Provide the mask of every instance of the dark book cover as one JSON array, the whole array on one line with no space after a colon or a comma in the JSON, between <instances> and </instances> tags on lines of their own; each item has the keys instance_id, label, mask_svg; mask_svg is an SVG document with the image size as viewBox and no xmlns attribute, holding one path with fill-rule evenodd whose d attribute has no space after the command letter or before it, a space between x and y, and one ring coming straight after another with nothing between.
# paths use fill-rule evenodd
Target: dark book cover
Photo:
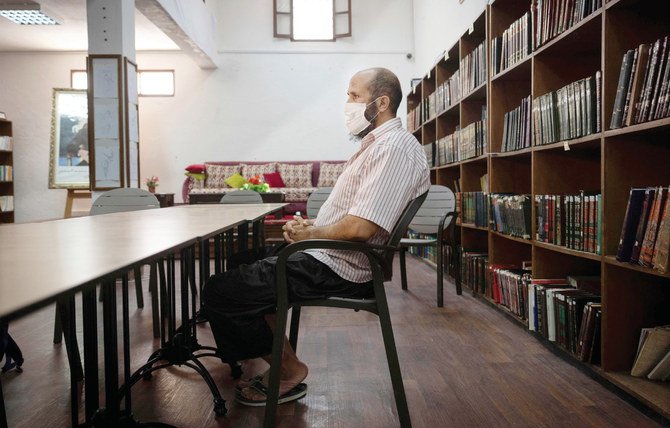
<instances>
[{"instance_id":1,"label":"dark book cover","mask_svg":"<svg viewBox=\"0 0 670 428\"><path fill-rule=\"evenodd\" d=\"M602 305L599 303L587 303L586 319L581 322L586 322L582 343L581 351L578 356L580 360L586 362L590 361L593 349L594 340L596 325L596 313L600 310Z\"/></svg>"},{"instance_id":2,"label":"dark book cover","mask_svg":"<svg viewBox=\"0 0 670 428\"><path fill-rule=\"evenodd\" d=\"M641 123L645 121L648 112L650 101L650 97L652 90L659 55L660 45L660 38L654 44L650 52L650 57L640 100L640 105L636 119L636 123Z\"/></svg>"},{"instance_id":3,"label":"dark book cover","mask_svg":"<svg viewBox=\"0 0 670 428\"><path fill-rule=\"evenodd\" d=\"M567 299L568 301L569 325L569 349L573 354L577 355L577 347L579 339L579 333L582 323L583 307L590 302L600 302L600 297L587 292L582 295L569 296Z\"/></svg>"},{"instance_id":4,"label":"dark book cover","mask_svg":"<svg viewBox=\"0 0 670 428\"><path fill-rule=\"evenodd\" d=\"M648 68L649 55L650 45L646 44L642 44L637 47L638 55L637 62L632 74L633 74L633 78L629 107L625 121L625 125L629 126L635 123L635 119L639 108L639 101L647 68Z\"/></svg>"},{"instance_id":5,"label":"dark book cover","mask_svg":"<svg viewBox=\"0 0 670 428\"><path fill-rule=\"evenodd\" d=\"M572 327L570 319L569 306L569 298L571 297L584 295L589 293L583 290L573 289L568 290L559 290L555 292L554 297L555 301L554 303L557 317L556 320L556 343L569 351L571 350L572 331Z\"/></svg>"},{"instance_id":6,"label":"dark book cover","mask_svg":"<svg viewBox=\"0 0 670 428\"><path fill-rule=\"evenodd\" d=\"M653 87L651 91L649 113L646 118L646 120L653 120L654 118L659 99L661 86L664 73L665 73L664 67L666 62L667 52L668 36L664 36L663 42L661 50L659 56L657 64L657 68L658 70L656 74L655 80L653 83Z\"/></svg>"},{"instance_id":7,"label":"dark book cover","mask_svg":"<svg viewBox=\"0 0 670 428\"><path fill-rule=\"evenodd\" d=\"M643 202L638 225L631 255L629 262L632 263L637 263L639 259L642 243L646 229L654 199L655 193L655 188L647 188L645 191L645 196Z\"/></svg>"},{"instance_id":8,"label":"dark book cover","mask_svg":"<svg viewBox=\"0 0 670 428\"><path fill-rule=\"evenodd\" d=\"M616 129L622 127L623 118L623 114L626 96L628 92L628 84L631 72L634 53L634 50L628 50L623 56L619 76L616 93L613 112L610 125L610 129Z\"/></svg>"},{"instance_id":9,"label":"dark book cover","mask_svg":"<svg viewBox=\"0 0 670 428\"><path fill-rule=\"evenodd\" d=\"M628 77L627 90L626 90L624 106L622 114L621 122L621 126L625 126L626 119L630 108L630 103L632 90L632 86L634 81L634 73L637 65L638 59L639 50L637 48L633 50L633 56L631 66L630 73L628 73Z\"/></svg>"},{"instance_id":10,"label":"dark book cover","mask_svg":"<svg viewBox=\"0 0 670 428\"><path fill-rule=\"evenodd\" d=\"M666 201L660 217L658 233L654 249L654 252L652 261L652 265L654 269L663 273L667 272L670 249L670 197L666 197Z\"/></svg>"},{"instance_id":11,"label":"dark book cover","mask_svg":"<svg viewBox=\"0 0 670 428\"><path fill-rule=\"evenodd\" d=\"M589 360L590 364L599 365L601 361L601 351L602 311L602 307L603 306L599 305L595 307L594 333L592 342L590 346Z\"/></svg>"},{"instance_id":12,"label":"dark book cover","mask_svg":"<svg viewBox=\"0 0 670 428\"><path fill-rule=\"evenodd\" d=\"M624 219L616 257L618 261L626 262L630 260L631 255L635 239L635 234L637 230L640 219L646 189L640 189L632 188L629 193L629 198Z\"/></svg>"},{"instance_id":13,"label":"dark book cover","mask_svg":"<svg viewBox=\"0 0 670 428\"><path fill-rule=\"evenodd\" d=\"M662 215L662 210L665 204L665 200L667 193L663 187L656 188L656 194L650 215L641 249L640 256L638 262L641 266L650 267L652 262L654 247L656 241L658 230L660 216Z\"/></svg>"}]
</instances>

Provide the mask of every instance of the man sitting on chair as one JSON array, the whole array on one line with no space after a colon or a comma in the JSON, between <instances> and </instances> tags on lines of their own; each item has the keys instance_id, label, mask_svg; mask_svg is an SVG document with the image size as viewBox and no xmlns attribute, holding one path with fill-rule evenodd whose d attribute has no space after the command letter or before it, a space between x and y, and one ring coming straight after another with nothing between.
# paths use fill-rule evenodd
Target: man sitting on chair
<instances>
[{"instance_id":1,"label":"man sitting on chair","mask_svg":"<svg viewBox=\"0 0 670 428\"><path fill-rule=\"evenodd\" d=\"M402 95L399 81L395 74L385 68L373 68L358 72L351 78L348 89L348 101L345 105L346 126L350 133L361 140L361 147L349 160L315 221L296 217L284 226L284 238L289 243L309 239L332 239L384 244L388 239L390 232L409 202L428 190L431 183L425 152L414 136L405 130L396 114ZM274 318L277 304L275 278L276 250L269 247L253 260L210 278L203 289L203 306L218 348L229 362L260 357L269 363L272 349ZM372 276L369 261L362 253L317 249L294 253L288 258L287 269L289 300L323 299L329 297L365 298L373 296ZM282 362L279 404L304 397L307 388L303 381L307 376L308 369L285 340ZM261 406L266 402L267 374L238 383L236 400L244 405Z\"/></svg>"}]
</instances>

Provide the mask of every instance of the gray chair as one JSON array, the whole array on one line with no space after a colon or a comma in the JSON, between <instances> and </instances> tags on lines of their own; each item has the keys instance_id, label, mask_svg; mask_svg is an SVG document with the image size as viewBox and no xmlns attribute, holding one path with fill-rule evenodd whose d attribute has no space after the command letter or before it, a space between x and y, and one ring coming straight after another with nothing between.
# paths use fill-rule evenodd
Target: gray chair
<instances>
[{"instance_id":1,"label":"gray chair","mask_svg":"<svg viewBox=\"0 0 670 428\"><path fill-rule=\"evenodd\" d=\"M437 185L432 185L424 202L409 225L408 229L423 234L433 234L436 238L404 238L400 240L400 264L402 289L407 290L407 282L405 254L409 246L425 247L436 247L437 295L437 307L443 307L443 285L445 236L444 231L450 224L455 223L455 195L448 187ZM453 270L458 295L462 293L459 273L456 267L455 240L454 228L452 225L451 242L453 247L450 252L450 260L447 266Z\"/></svg>"},{"instance_id":2,"label":"gray chair","mask_svg":"<svg viewBox=\"0 0 670 428\"><path fill-rule=\"evenodd\" d=\"M225 204L259 204L263 203L262 197L258 192L250 190L238 190L236 191L228 192L221 198L220 203Z\"/></svg>"},{"instance_id":3,"label":"gray chair","mask_svg":"<svg viewBox=\"0 0 670 428\"><path fill-rule=\"evenodd\" d=\"M89 215L96 215L120 212L135 211L149 209L160 208L160 204L155 195L145 190L137 188L120 188L103 192L93 203Z\"/></svg>"},{"instance_id":4,"label":"gray chair","mask_svg":"<svg viewBox=\"0 0 670 428\"><path fill-rule=\"evenodd\" d=\"M306 204L306 211L307 217L311 219L315 219L321 207L329 197L334 187L321 187L314 192L310 194Z\"/></svg>"},{"instance_id":5,"label":"gray chair","mask_svg":"<svg viewBox=\"0 0 670 428\"><path fill-rule=\"evenodd\" d=\"M393 259L398 244L414 215L426 197L425 193L408 204L394 228L386 245L374 245L358 242L331 240L311 240L301 241L287 246L279 253L276 266L277 308L269 384L264 423L264 427L274 427L279 393L280 367L289 308L292 308L291 323L289 340L293 348L297 350L297 343L301 306L322 306L367 311L378 315L379 319L400 423L402 427L410 427L411 423L392 328L384 286L384 282L391 280ZM369 299L329 298L325 299L288 302L286 262L290 254L311 248L320 248L356 251L363 253L370 261L373 277L374 297Z\"/></svg>"}]
</instances>

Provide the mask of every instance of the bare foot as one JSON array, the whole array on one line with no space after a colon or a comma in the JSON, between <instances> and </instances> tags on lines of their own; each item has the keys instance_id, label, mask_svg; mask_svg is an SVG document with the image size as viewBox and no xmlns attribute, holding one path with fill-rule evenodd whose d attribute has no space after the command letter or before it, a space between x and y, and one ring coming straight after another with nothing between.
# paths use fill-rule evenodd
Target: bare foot
<instances>
[{"instance_id":1,"label":"bare foot","mask_svg":"<svg viewBox=\"0 0 670 428\"><path fill-rule=\"evenodd\" d=\"M282 367L280 380L279 393L280 396L290 391L304 380L308 374L308 366L299 360L298 361L292 362L290 370ZM246 385L242 386L242 380L238 385L240 388L240 394L245 398L249 400L263 400L266 398L264 394L249 386L256 379L251 379ZM267 387L269 384L269 370L263 374L261 382Z\"/></svg>"}]
</instances>

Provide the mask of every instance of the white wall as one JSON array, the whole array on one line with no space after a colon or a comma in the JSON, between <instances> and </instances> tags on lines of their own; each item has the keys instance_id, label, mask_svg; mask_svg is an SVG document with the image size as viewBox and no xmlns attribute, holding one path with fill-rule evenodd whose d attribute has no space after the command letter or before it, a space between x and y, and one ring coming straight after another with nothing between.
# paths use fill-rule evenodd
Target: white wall
<instances>
[{"instance_id":1,"label":"white wall","mask_svg":"<svg viewBox=\"0 0 670 428\"><path fill-rule=\"evenodd\" d=\"M415 63L405 57L413 48L412 0L353 0L353 37L332 43L292 43L272 38L272 2L265 0L224 0L219 6L219 50L216 70L201 70L182 53L137 53L139 69L175 69L176 96L168 98L140 98L141 176L158 175L161 181L159 192L174 192L180 202L184 167L192 163L214 160L325 160L346 159L356 150L344 131L342 110L349 78L355 71L372 66L384 66L396 72L406 92L415 73ZM86 54L0 53L0 107L14 123L16 217L17 223L62 217L67 192L48 189L49 142L52 87L69 87L69 70L84 68ZM404 102L398 110L404 121Z\"/></svg>"},{"instance_id":2,"label":"white wall","mask_svg":"<svg viewBox=\"0 0 670 428\"><path fill-rule=\"evenodd\" d=\"M488 0L464 0L462 4L457 0L413 0L414 8L414 31L416 48L415 65L416 63L415 74L418 78L425 75L434 64L442 52L451 48L456 42L468 29L477 17L484 11Z\"/></svg>"}]
</instances>

